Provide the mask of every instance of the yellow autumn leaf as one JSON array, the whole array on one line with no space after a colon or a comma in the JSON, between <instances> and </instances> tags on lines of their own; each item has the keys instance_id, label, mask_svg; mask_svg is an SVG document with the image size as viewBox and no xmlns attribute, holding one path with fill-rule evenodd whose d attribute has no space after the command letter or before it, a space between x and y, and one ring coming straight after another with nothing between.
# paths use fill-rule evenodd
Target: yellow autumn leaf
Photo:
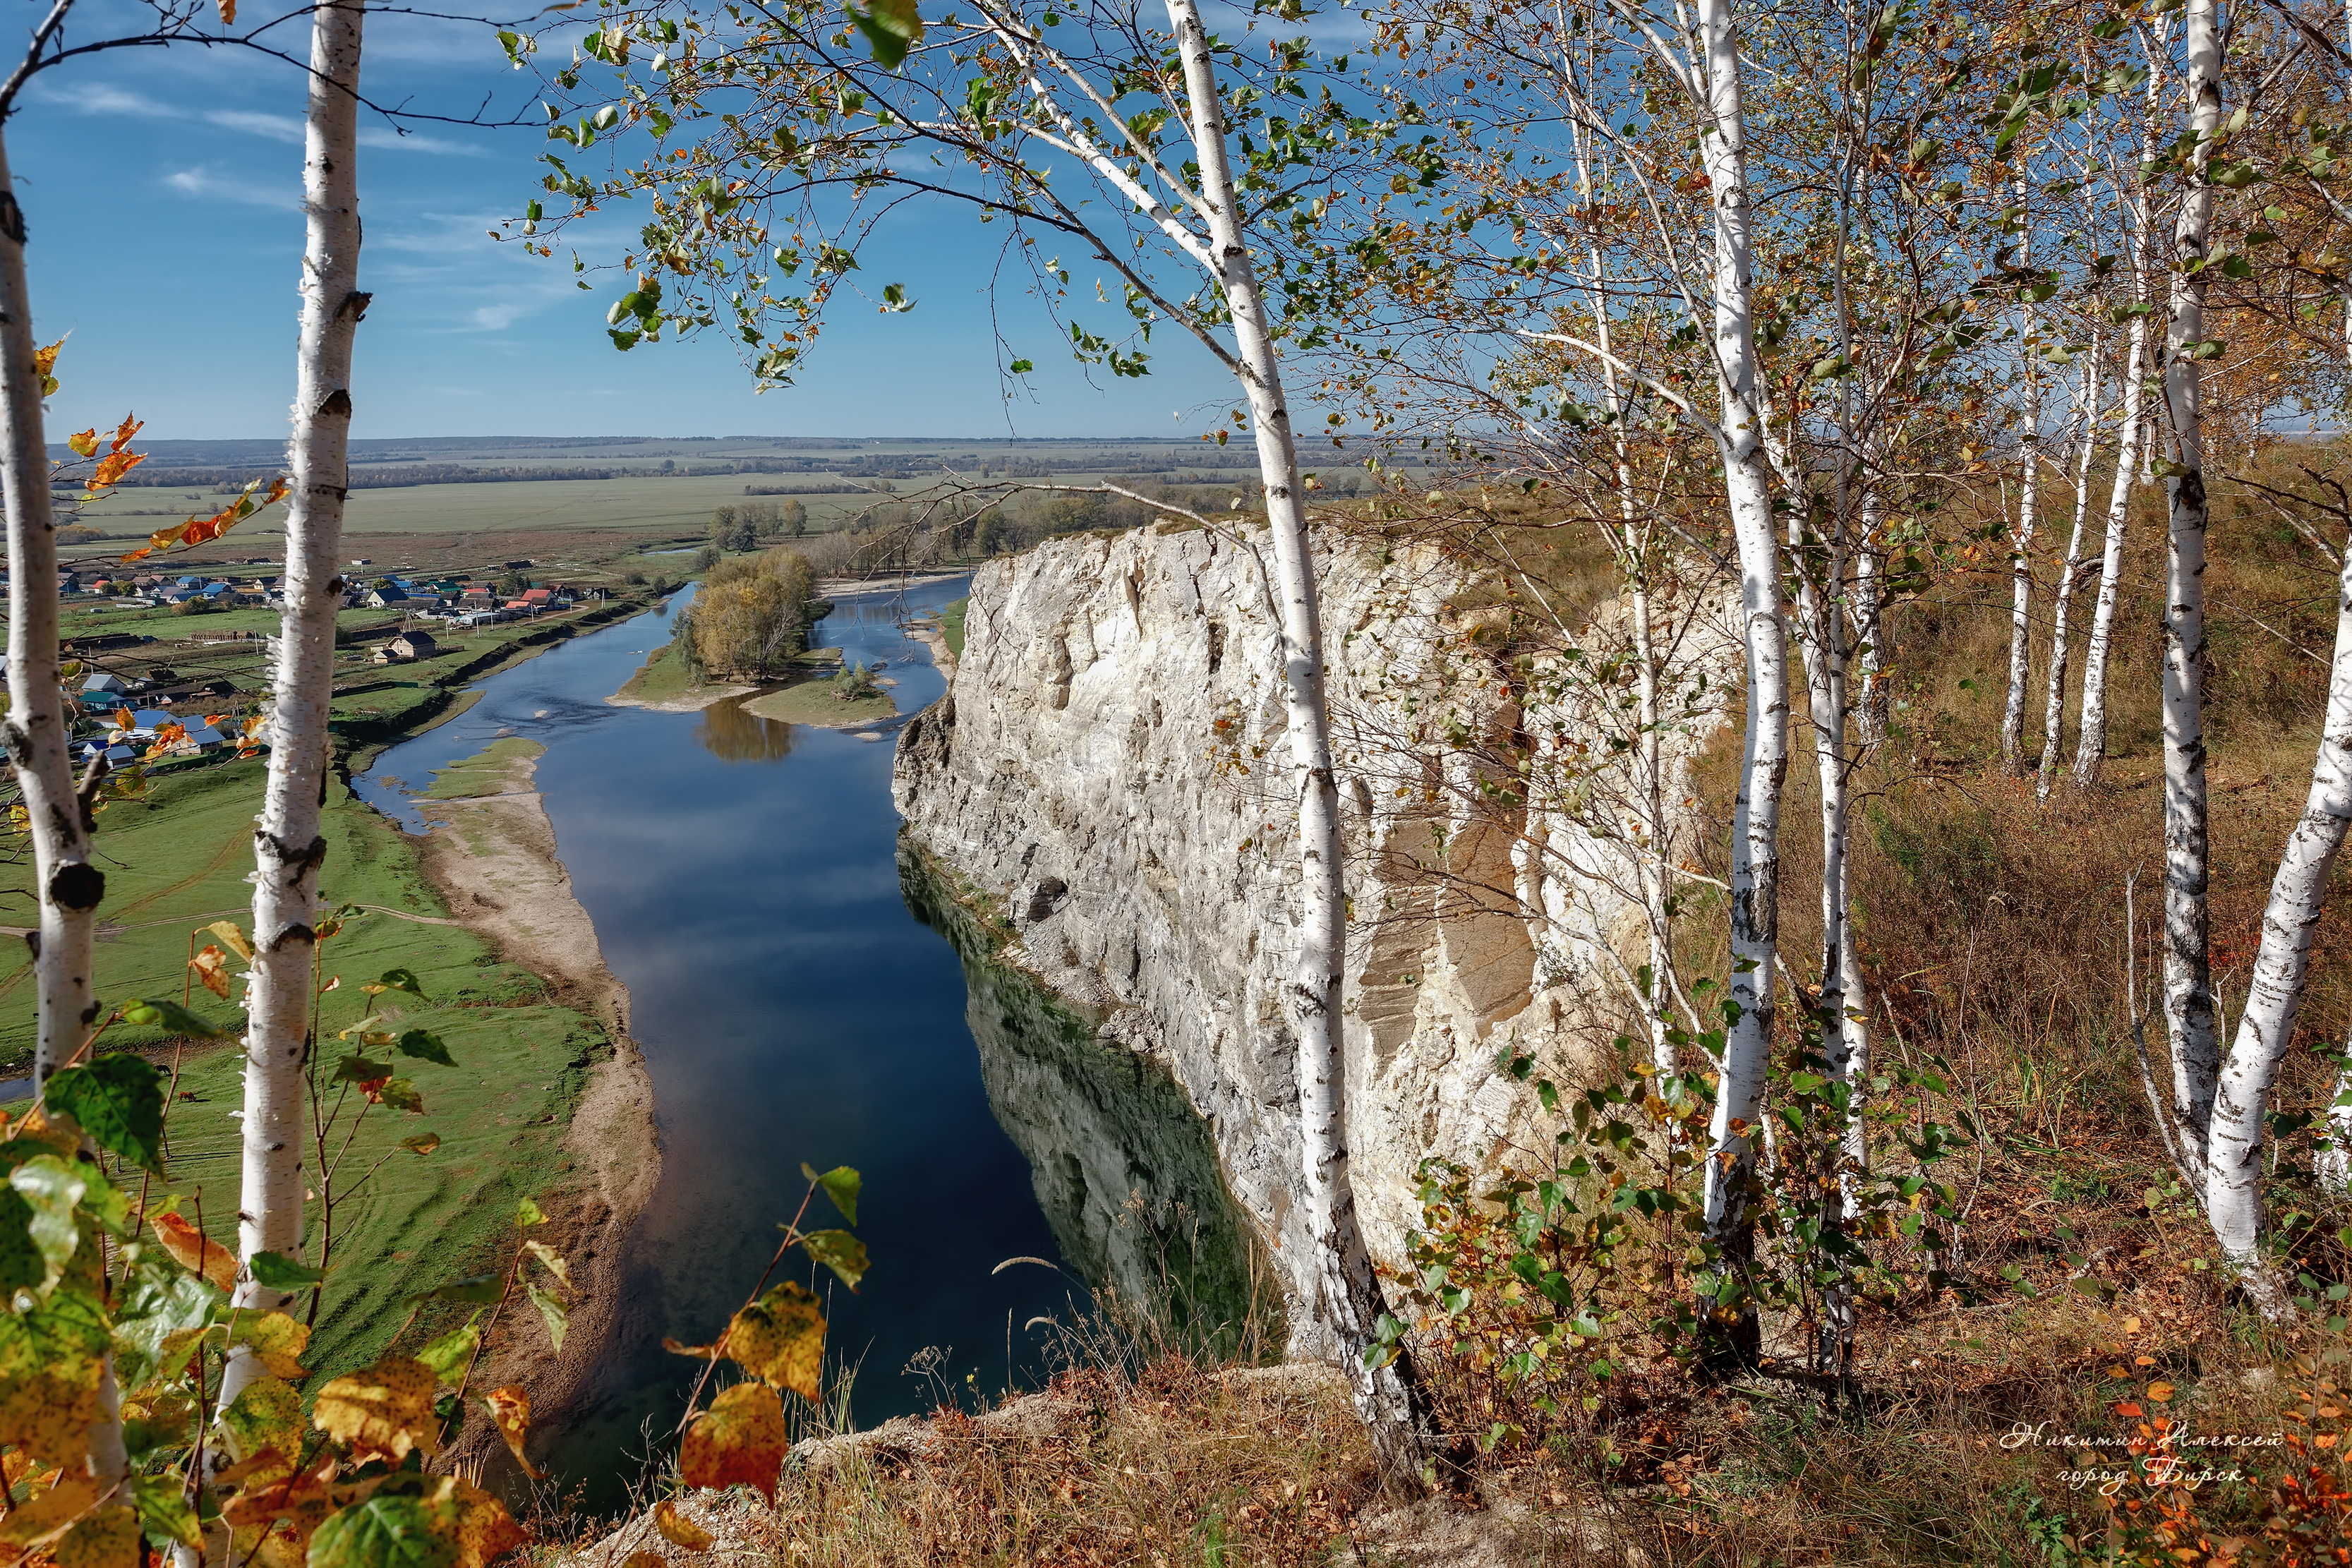
<instances>
[{"instance_id":1,"label":"yellow autumn leaf","mask_svg":"<svg viewBox=\"0 0 2352 1568\"><path fill-rule=\"evenodd\" d=\"M76 1522L51 1549L56 1568L143 1568L142 1533L136 1511L126 1504L115 1503L100 1508Z\"/></svg>"},{"instance_id":2,"label":"yellow autumn leaf","mask_svg":"<svg viewBox=\"0 0 2352 1568\"><path fill-rule=\"evenodd\" d=\"M335 1378L320 1390L314 1405L313 1425L351 1449L354 1459L382 1457L396 1465L415 1449L430 1457L438 1450L438 1423L431 1408L439 1385L436 1375L422 1363L403 1355L388 1355L361 1373Z\"/></svg>"},{"instance_id":3,"label":"yellow autumn leaf","mask_svg":"<svg viewBox=\"0 0 2352 1568\"><path fill-rule=\"evenodd\" d=\"M756 1377L774 1386L789 1389L814 1404L821 1397L821 1374L825 1322L814 1295L795 1282L785 1282L738 1312L731 1321L724 1342L727 1354Z\"/></svg>"}]
</instances>

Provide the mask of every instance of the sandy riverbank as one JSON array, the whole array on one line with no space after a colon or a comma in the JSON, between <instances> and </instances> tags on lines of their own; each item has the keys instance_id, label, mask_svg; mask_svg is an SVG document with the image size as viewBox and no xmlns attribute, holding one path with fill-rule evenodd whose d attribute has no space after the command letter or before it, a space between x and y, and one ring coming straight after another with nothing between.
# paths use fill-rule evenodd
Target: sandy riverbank
<instances>
[{"instance_id":1,"label":"sandy riverbank","mask_svg":"<svg viewBox=\"0 0 2352 1568\"><path fill-rule=\"evenodd\" d=\"M476 795L422 802L418 810L431 826L421 845L424 873L445 899L455 921L486 941L505 959L542 977L558 1001L598 1021L612 1040L613 1054L593 1068L571 1119L564 1143L569 1180L550 1209L551 1231L542 1236L568 1258L576 1289L563 1347L555 1351L537 1313L509 1311L492 1341L478 1385L521 1384L530 1396L535 1426L543 1432L561 1420L603 1348L617 1314L622 1241L652 1194L661 1170L650 1080L629 1029L629 994L606 964L592 921L576 900L534 780L538 746L467 774ZM453 1453L457 1463L484 1461L494 1472L511 1462L487 1425L469 1424Z\"/></svg>"},{"instance_id":2,"label":"sandy riverbank","mask_svg":"<svg viewBox=\"0 0 2352 1568\"><path fill-rule=\"evenodd\" d=\"M760 688L745 685L717 685L692 688L679 696L658 700L646 700L616 693L604 699L607 704L671 712L695 712L725 700L754 691Z\"/></svg>"}]
</instances>

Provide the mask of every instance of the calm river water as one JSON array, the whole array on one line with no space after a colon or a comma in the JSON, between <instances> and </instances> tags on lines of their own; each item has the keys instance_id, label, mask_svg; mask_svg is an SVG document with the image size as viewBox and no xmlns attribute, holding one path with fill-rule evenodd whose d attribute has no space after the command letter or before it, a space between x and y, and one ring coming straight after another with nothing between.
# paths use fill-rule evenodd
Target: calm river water
<instances>
[{"instance_id":1,"label":"calm river water","mask_svg":"<svg viewBox=\"0 0 2352 1568\"><path fill-rule=\"evenodd\" d=\"M1072 1316L1091 1274L1117 1273L1103 1237L1117 1228L1120 1162L1154 1184L1189 1184L1185 1213L1212 1215L1210 1250L1223 1249L1202 1289L1230 1297L1236 1236L1204 1135L1171 1087L1091 1037L1091 1031L988 966L964 924L954 941L909 909L924 901L918 875L904 892L888 784L897 724L879 742L749 717L734 700L694 715L616 708L604 701L670 633L669 606L570 642L492 679L468 712L386 752L357 784L363 797L415 829L409 788L508 733L545 744L536 777L579 900L594 920L608 963L632 994L634 1031L651 1071L664 1163L658 1190L627 1245L619 1327L582 1412L558 1438L554 1467L605 1505L648 1428L673 1426L698 1363L661 1351L662 1336L707 1342L758 1279L802 1194L801 1162L863 1172L860 1225L874 1267L855 1298L828 1278L831 1360L856 1368L852 1410L860 1426L931 1405L940 1387L990 1393L1038 1376L1050 1330L1024 1327L1035 1315ZM899 626L900 601L878 595L845 599L820 626L817 641L887 668L904 713L937 699L944 679ZM1078 1157L1047 1146L1074 1121L1057 1098L1075 1097L1086 1121L1110 1100L1138 1152L1113 1155L1111 1178L1069 1184ZM908 591L905 611L933 611L969 591L964 579ZM1072 1241L1071 1268L996 1267L1018 1256L1064 1262L1056 1230ZM985 1073L969 1012L999 1066ZM990 1093L1021 1098L1001 1123Z\"/></svg>"}]
</instances>

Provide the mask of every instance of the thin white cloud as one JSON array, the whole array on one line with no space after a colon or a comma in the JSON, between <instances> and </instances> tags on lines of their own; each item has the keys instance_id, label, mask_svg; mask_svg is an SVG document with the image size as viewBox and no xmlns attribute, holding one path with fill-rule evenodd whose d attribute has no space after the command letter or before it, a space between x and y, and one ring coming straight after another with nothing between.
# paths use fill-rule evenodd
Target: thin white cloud
<instances>
[{"instance_id":1,"label":"thin white cloud","mask_svg":"<svg viewBox=\"0 0 2352 1568\"><path fill-rule=\"evenodd\" d=\"M163 184L171 189L193 198L268 207L292 208L299 205L292 190L275 185L264 185L215 174L207 166L199 165L165 174Z\"/></svg>"},{"instance_id":2,"label":"thin white cloud","mask_svg":"<svg viewBox=\"0 0 2352 1568\"><path fill-rule=\"evenodd\" d=\"M203 119L212 124L266 137L272 140L299 144L303 141L304 128L300 121L289 116L243 110L215 110L204 114Z\"/></svg>"},{"instance_id":3,"label":"thin white cloud","mask_svg":"<svg viewBox=\"0 0 2352 1568\"><path fill-rule=\"evenodd\" d=\"M53 89L40 95L46 100L81 113L121 115L145 118L174 118L174 111L156 101L109 85L100 84L63 90Z\"/></svg>"}]
</instances>

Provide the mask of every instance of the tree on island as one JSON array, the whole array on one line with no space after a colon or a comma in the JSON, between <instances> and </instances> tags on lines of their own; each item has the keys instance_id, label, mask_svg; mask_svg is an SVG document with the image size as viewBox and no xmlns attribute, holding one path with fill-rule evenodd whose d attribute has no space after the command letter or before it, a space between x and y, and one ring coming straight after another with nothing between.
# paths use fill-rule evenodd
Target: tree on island
<instances>
[{"instance_id":1,"label":"tree on island","mask_svg":"<svg viewBox=\"0 0 2352 1568\"><path fill-rule=\"evenodd\" d=\"M705 579L695 604L679 616L691 641L692 664L709 676L727 679L771 677L780 673L805 647L815 600L815 576L807 561L798 553L779 550L757 557L730 559L719 563Z\"/></svg>"}]
</instances>

